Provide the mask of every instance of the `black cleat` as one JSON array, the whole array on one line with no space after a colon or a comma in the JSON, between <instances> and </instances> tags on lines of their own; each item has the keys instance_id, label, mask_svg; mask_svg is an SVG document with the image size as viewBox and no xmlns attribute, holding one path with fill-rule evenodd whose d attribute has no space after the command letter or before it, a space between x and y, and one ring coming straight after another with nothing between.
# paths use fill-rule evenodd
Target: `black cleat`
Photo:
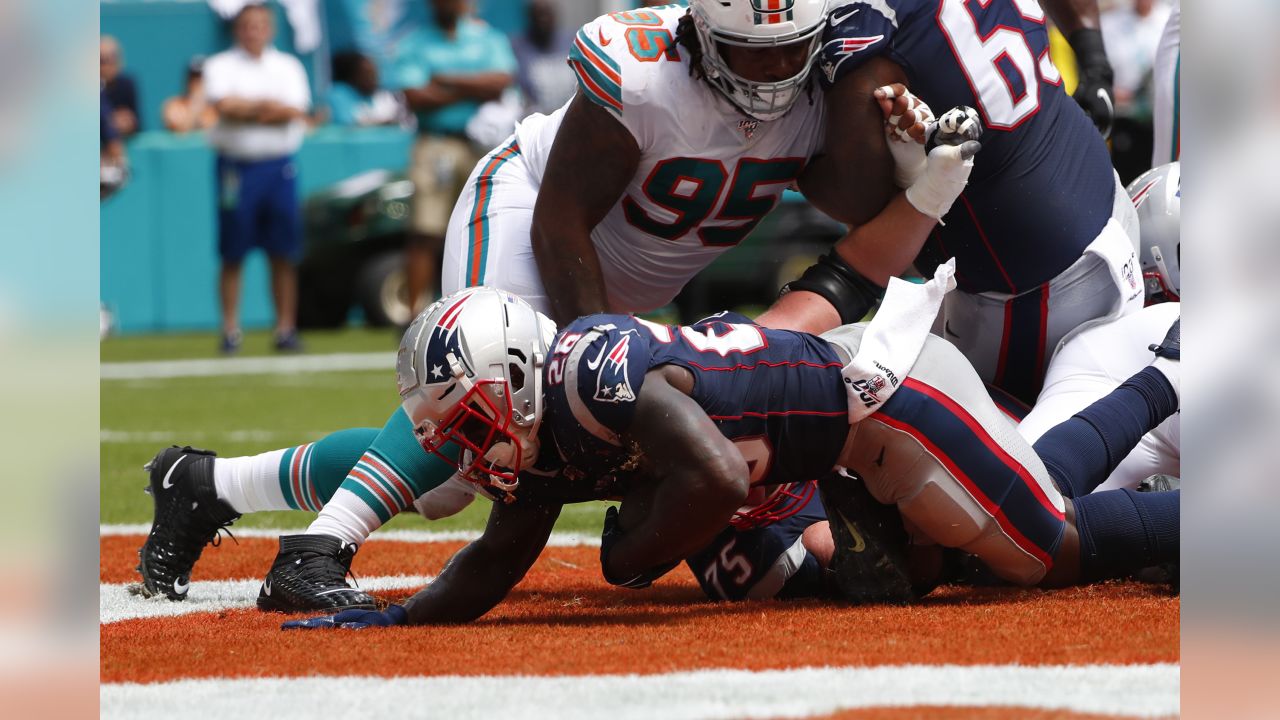
<instances>
[{"instance_id":1,"label":"black cleat","mask_svg":"<svg viewBox=\"0 0 1280 720\"><path fill-rule=\"evenodd\" d=\"M191 571L207 543L219 544L219 532L240 517L230 506L217 498L213 480L214 452L187 447L172 446L161 451L143 468L149 472L150 481L146 491L153 496L154 510L153 523L147 540L139 551L140 562L137 568L142 577L142 595L150 597L162 594L175 601L186 599Z\"/></svg>"},{"instance_id":2,"label":"black cleat","mask_svg":"<svg viewBox=\"0 0 1280 720\"><path fill-rule=\"evenodd\" d=\"M819 486L829 521L835 548L831 563L841 598L855 604L878 603L909 603L922 597L934 588L937 579L919 580L913 577L909 552L909 540L898 508L877 502L866 488L863 480L855 475L833 474L819 480Z\"/></svg>"},{"instance_id":3,"label":"black cleat","mask_svg":"<svg viewBox=\"0 0 1280 720\"><path fill-rule=\"evenodd\" d=\"M1154 344L1149 346L1149 350L1159 357L1165 358L1176 361L1180 361L1180 317L1172 325L1164 338L1160 344Z\"/></svg>"},{"instance_id":4,"label":"black cleat","mask_svg":"<svg viewBox=\"0 0 1280 720\"><path fill-rule=\"evenodd\" d=\"M280 550L261 587L257 602L260 610L281 612L326 611L348 609L376 610L375 599L364 591L348 586L346 580L357 546L329 536L313 534L280 536Z\"/></svg>"},{"instance_id":5,"label":"black cleat","mask_svg":"<svg viewBox=\"0 0 1280 720\"><path fill-rule=\"evenodd\" d=\"M1135 490L1138 492L1166 492L1180 489L1180 477L1163 474L1155 474L1141 481Z\"/></svg>"}]
</instances>

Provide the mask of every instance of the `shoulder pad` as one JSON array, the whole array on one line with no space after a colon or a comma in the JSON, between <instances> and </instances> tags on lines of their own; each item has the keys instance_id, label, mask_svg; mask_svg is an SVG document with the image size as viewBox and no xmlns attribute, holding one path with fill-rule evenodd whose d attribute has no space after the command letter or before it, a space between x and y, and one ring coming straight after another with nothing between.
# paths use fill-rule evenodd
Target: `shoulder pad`
<instances>
[{"instance_id":1,"label":"shoulder pad","mask_svg":"<svg viewBox=\"0 0 1280 720\"><path fill-rule=\"evenodd\" d=\"M614 446L621 446L621 437L630 427L649 360L648 335L639 331L638 323L628 316L598 315L579 319L557 337L552 363L562 363L562 382L548 381L548 401L558 422L568 421L575 423L592 435Z\"/></svg>"},{"instance_id":2,"label":"shoulder pad","mask_svg":"<svg viewBox=\"0 0 1280 720\"><path fill-rule=\"evenodd\" d=\"M585 97L619 117L623 116L625 107L644 104L647 96L645 91L663 60L679 60L679 52L675 42L676 23L685 10L678 6L617 12L602 16L584 25L578 32L571 47L568 60L577 77L579 88Z\"/></svg>"},{"instance_id":3,"label":"shoulder pad","mask_svg":"<svg viewBox=\"0 0 1280 720\"><path fill-rule=\"evenodd\" d=\"M821 69L824 88L829 88L839 79L887 48L898 26L897 13L887 0L862 0L831 9L823 36L823 42L817 66Z\"/></svg>"}]
</instances>

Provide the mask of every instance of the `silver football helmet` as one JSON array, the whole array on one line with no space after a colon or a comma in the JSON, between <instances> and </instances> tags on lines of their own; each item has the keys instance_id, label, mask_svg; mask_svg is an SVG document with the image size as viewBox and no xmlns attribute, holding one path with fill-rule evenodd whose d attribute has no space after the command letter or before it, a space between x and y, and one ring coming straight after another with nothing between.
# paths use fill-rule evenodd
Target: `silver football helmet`
<instances>
[{"instance_id":1,"label":"silver football helmet","mask_svg":"<svg viewBox=\"0 0 1280 720\"><path fill-rule=\"evenodd\" d=\"M1137 210L1140 224L1141 248L1140 259L1148 301L1162 295L1165 300L1178 301L1180 296L1180 163L1176 161L1149 170L1130 183L1127 190Z\"/></svg>"},{"instance_id":2,"label":"silver football helmet","mask_svg":"<svg viewBox=\"0 0 1280 720\"><path fill-rule=\"evenodd\" d=\"M520 469L533 465L538 455L538 432L543 416L543 367L556 329L554 323L517 296L492 287L468 288L437 301L416 318L403 337L397 356L398 387L404 408L424 449L453 463L467 480L509 491L516 489ZM455 461L444 449L450 441L462 448Z\"/></svg>"},{"instance_id":3,"label":"silver football helmet","mask_svg":"<svg viewBox=\"0 0 1280 720\"><path fill-rule=\"evenodd\" d=\"M763 121L775 120L788 112L803 91L820 46L821 34L826 20L827 0L690 0L689 7L702 51L702 65L707 79L736 106L750 116ZM764 82L750 80L731 70L721 52L722 45L754 49L762 49L796 45L805 48L803 67L794 75L781 80Z\"/></svg>"}]
</instances>

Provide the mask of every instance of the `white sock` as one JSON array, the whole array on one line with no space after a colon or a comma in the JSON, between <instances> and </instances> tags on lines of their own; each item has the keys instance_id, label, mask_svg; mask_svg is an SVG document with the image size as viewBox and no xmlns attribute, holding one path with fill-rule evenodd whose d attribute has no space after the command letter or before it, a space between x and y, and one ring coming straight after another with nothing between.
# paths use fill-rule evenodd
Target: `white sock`
<instances>
[{"instance_id":1,"label":"white sock","mask_svg":"<svg viewBox=\"0 0 1280 720\"><path fill-rule=\"evenodd\" d=\"M1181 397L1180 390L1180 371L1179 373L1180 362L1162 357L1156 357L1150 365L1160 371L1169 382L1178 398L1179 402L1179 410Z\"/></svg>"},{"instance_id":2,"label":"white sock","mask_svg":"<svg viewBox=\"0 0 1280 720\"><path fill-rule=\"evenodd\" d=\"M340 487L307 530L306 534L320 534L337 538L346 543L362 545L372 532L381 527L382 521L369 505L356 494Z\"/></svg>"},{"instance_id":3,"label":"white sock","mask_svg":"<svg viewBox=\"0 0 1280 720\"><path fill-rule=\"evenodd\" d=\"M282 449L251 456L214 459L214 483L218 498L229 504L235 511L242 514L270 510L292 510L282 493L279 477L280 460L289 449Z\"/></svg>"}]
</instances>

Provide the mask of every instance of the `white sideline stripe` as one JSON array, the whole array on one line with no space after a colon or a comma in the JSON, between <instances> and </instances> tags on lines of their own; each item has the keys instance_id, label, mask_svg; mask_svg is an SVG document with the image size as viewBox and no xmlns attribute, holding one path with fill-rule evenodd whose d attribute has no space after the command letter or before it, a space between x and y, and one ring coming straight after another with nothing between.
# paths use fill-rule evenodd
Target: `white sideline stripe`
<instances>
[{"instance_id":1,"label":"white sideline stripe","mask_svg":"<svg viewBox=\"0 0 1280 720\"><path fill-rule=\"evenodd\" d=\"M103 684L100 691L102 717L172 720L176 708L197 708L208 717L264 717L277 720L340 716L478 718L584 720L604 717L619 720L803 717L827 714L846 709L938 705L973 707L1016 707L1144 717L1176 715L1179 711L1180 670L1176 664L1149 665L1021 666L910 665L871 667L830 667L764 671L710 670L653 675L523 676L449 676L389 678L333 677L190 680L153 684Z\"/></svg>"},{"instance_id":2,"label":"white sideline stripe","mask_svg":"<svg viewBox=\"0 0 1280 720\"><path fill-rule=\"evenodd\" d=\"M261 429L249 429L207 432L196 432L184 431L179 434L173 430L141 431L128 431L103 428L100 432L100 443L121 444L135 443L140 444L187 444L241 442L248 443L265 443L276 442L303 437L322 437L329 434L330 430L296 431L287 432Z\"/></svg>"},{"instance_id":3,"label":"white sideline stripe","mask_svg":"<svg viewBox=\"0 0 1280 720\"><path fill-rule=\"evenodd\" d=\"M394 371L396 354L392 352L374 352L370 353L344 353L266 357L220 358L161 361L111 362L100 364L100 379L105 380L132 380L258 374L271 374L371 370Z\"/></svg>"},{"instance_id":4,"label":"white sideline stripe","mask_svg":"<svg viewBox=\"0 0 1280 720\"><path fill-rule=\"evenodd\" d=\"M393 529L377 531L367 542L374 543L382 541L420 543L443 542L470 542L481 536L481 530L469 530L441 531ZM547 547L600 547L600 537L581 533L553 532L548 540ZM100 525L100 536L135 536L144 537L150 532L150 525L144 524ZM299 533L305 531L300 528L286 530L261 528L247 528L241 529L233 527L231 531L237 538L256 538L277 539L280 535Z\"/></svg>"},{"instance_id":5,"label":"white sideline stripe","mask_svg":"<svg viewBox=\"0 0 1280 720\"><path fill-rule=\"evenodd\" d=\"M139 587L139 583L100 584L100 624L108 624L127 620L188 615L254 607L263 578L253 579L191 582L186 600L175 602L162 597L145 598L132 592L131 588ZM434 576L410 575L359 578L360 588L372 591L399 589L416 589L431 581Z\"/></svg>"}]
</instances>

